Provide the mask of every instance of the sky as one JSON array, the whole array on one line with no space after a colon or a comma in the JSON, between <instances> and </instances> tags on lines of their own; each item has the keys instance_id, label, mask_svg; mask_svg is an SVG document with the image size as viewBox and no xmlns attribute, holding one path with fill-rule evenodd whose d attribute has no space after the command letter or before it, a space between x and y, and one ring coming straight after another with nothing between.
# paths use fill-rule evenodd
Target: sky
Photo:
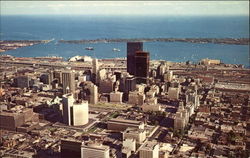
<instances>
[{"instance_id":1,"label":"sky","mask_svg":"<svg viewBox=\"0 0 250 158\"><path fill-rule=\"evenodd\" d=\"M217 15L215 16L242 15L249 15L249 1L32 1L0 1L0 11L1 15L172 15L179 16L177 15L204 16L210 16Z\"/></svg>"}]
</instances>

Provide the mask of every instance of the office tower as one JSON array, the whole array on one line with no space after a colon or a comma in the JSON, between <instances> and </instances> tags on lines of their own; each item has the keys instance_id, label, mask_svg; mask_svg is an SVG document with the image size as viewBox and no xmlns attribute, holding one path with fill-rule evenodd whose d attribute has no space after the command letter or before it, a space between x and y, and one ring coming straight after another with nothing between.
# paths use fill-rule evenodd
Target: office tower
<instances>
[{"instance_id":1,"label":"office tower","mask_svg":"<svg viewBox=\"0 0 250 158\"><path fill-rule=\"evenodd\" d=\"M167 71L163 76L164 82L171 82L173 79L173 71Z\"/></svg>"},{"instance_id":2,"label":"office tower","mask_svg":"<svg viewBox=\"0 0 250 158\"><path fill-rule=\"evenodd\" d=\"M87 75L82 75L78 76L78 82L81 82L79 83L87 81Z\"/></svg>"},{"instance_id":3,"label":"office tower","mask_svg":"<svg viewBox=\"0 0 250 158\"><path fill-rule=\"evenodd\" d=\"M1 97L5 94L5 90L1 87L3 86L0 86L0 97ZM1 82L0 84L1 85Z\"/></svg>"},{"instance_id":4,"label":"office tower","mask_svg":"<svg viewBox=\"0 0 250 158\"><path fill-rule=\"evenodd\" d=\"M66 70L62 72L62 78L63 90L63 94L72 93L74 94L75 90L75 72L71 70Z\"/></svg>"},{"instance_id":5,"label":"office tower","mask_svg":"<svg viewBox=\"0 0 250 158\"><path fill-rule=\"evenodd\" d=\"M73 104L72 111L73 117L72 115L73 121L72 125L74 126L78 126L87 124L88 122L88 110L89 112L88 107L89 109L88 104L88 102L86 101L81 101L81 102Z\"/></svg>"},{"instance_id":6,"label":"office tower","mask_svg":"<svg viewBox=\"0 0 250 158\"><path fill-rule=\"evenodd\" d=\"M99 70L99 66L98 59L93 59L92 63L93 65L93 73L96 74L97 74Z\"/></svg>"},{"instance_id":7,"label":"office tower","mask_svg":"<svg viewBox=\"0 0 250 158\"><path fill-rule=\"evenodd\" d=\"M187 111L184 107L183 104L183 102L180 102L180 104L176 113L176 115L174 121L174 128L175 130L179 130L183 131L188 122L189 119Z\"/></svg>"},{"instance_id":8,"label":"office tower","mask_svg":"<svg viewBox=\"0 0 250 158\"><path fill-rule=\"evenodd\" d=\"M149 141L147 142L140 148L139 153L139 158L159 158L159 144L156 142L151 141L153 142L151 142Z\"/></svg>"},{"instance_id":9,"label":"office tower","mask_svg":"<svg viewBox=\"0 0 250 158\"><path fill-rule=\"evenodd\" d=\"M121 104L122 103L123 93L118 91L114 91L116 92L111 92L110 95L110 102L119 103Z\"/></svg>"},{"instance_id":10,"label":"office tower","mask_svg":"<svg viewBox=\"0 0 250 158\"><path fill-rule=\"evenodd\" d=\"M82 142L80 141L68 139L62 139L61 142L61 158L67 158L72 157L77 158L81 158L81 148Z\"/></svg>"},{"instance_id":11,"label":"office tower","mask_svg":"<svg viewBox=\"0 0 250 158\"><path fill-rule=\"evenodd\" d=\"M134 152L136 151L136 140L132 138L125 138L127 139L123 139L123 145L122 143L124 149L125 148L126 148ZM136 130L137 132L137 129Z\"/></svg>"},{"instance_id":12,"label":"office tower","mask_svg":"<svg viewBox=\"0 0 250 158\"><path fill-rule=\"evenodd\" d=\"M66 94L64 95L62 100L63 104L63 122L68 125L71 126L71 125L75 126L84 125L88 123L88 103L87 101L83 101L78 103L74 103L74 99L72 94Z\"/></svg>"},{"instance_id":13,"label":"office tower","mask_svg":"<svg viewBox=\"0 0 250 158\"><path fill-rule=\"evenodd\" d=\"M68 125L71 125L71 107L73 106L74 100L73 95L71 94L65 94L67 95L63 95L62 101L63 105L63 122Z\"/></svg>"},{"instance_id":14,"label":"office tower","mask_svg":"<svg viewBox=\"0 0 250 158\"><path fill-rule=\"evenodd\" d=\"M20 127L23 125L27 123L28 122L32 122L33 125L29 127L27 130L30 130L34 128L32 126L35 126L35 123L33 122L39 122L39 119L38 114L33 112L33 109L27 108L20 109L20 107L18 108L5 111L1 111L0 114L0 129L15 131L24 131L26 130L25 127ZM18 130L21 129L23 130Z\"/></svg>"},{"instance_id":15,"label":"office tower","mask_svg":"<svg viewBox=\"0 0 250 158\"><path fill-rule=\"evenodd\" d=\"M51 84L52 80L50 76L50 73L45 73L47 74L42 74L40 77L40 81L45 84Z\"/></svg>"},{"instance_id":16,"label":"office tower","mask_svg":"<svg viewBox=\"0 0 250 158\"><path fill-rule=\"evenodd\" d=\"M180 89L178 88L169 87L168 92L168 98L174 100L178 100L179 98Z\"/></svg>"},{"instance_id":17,"label":"office tower","mask_svg":"<svg viewBox=\"0 0 250 158\"><path fill-rule=\"evenodd\" d=\"M103 145L98 143L90 142L88 143L86 143L82 145L81 150L81 158L107 158L111 157L109 155L109 150L110 150L109 146Z\"/></svg>"},{"instance_id":18,"label":"office tower","mask_svg":"<svg viewBox=\"0 0 250 158\"><path fill-rule=\"evenodd\" d=\"M108 78L100 81L99 89L101 93L109 93L113 91L114 89L114 83L115 83L112 79Z\"/></svg>"},{"instance_id":19,"label":"office tower","mask_svg":"<svg viewBox=\"0 0 250 158\"><path fill-rule=\"evenodd\" d=\"M131 157L132 152L135 152L136 150L136 141L133 139L123 139L122 150L122 156L120 157L124 158L128 158Z\"/></svg>"},{"instance_id":20,"label":"office tower","mask_svg":"<svg viewBox=\"0 0 250 158\"><path fill-rule=\"evenodd\" d=\"M92 86L91 84L90 91L90 103L92 104L96 104L98 101L98 87L97 86L93 84Z\"/></svg>"},{"instance_id":21,"label":"office tower","mask_svg":"<svg viewBox=\"0 0 250 158\"><path fill-rule=\"evenodd\" d=\"M130 76L130 75L126 77L121 80L121 84L120 88L122 92L123 91L124 93L123 98L126 102L127 101L129 97L129 93L132 91L135 91L136 89L136 78L132 76Z\"/></svg>"},{"instance_id":22,"label":"office tower","mask_svg":"<svg viewBox=\"0 0 250 158\"><path fill-rule=\"evenodd\" d=\"M130 93L129 91L128 100L129 105L130 104L139 105L143 105L145 100L145 94L143 93L141 93L137 91L131 91Z\"/></svg>"},{"instance_id":23,"label":"office tower","mask_svg":"<svg viewBox=\"0 0 250 158\"><path fill-rule=\"evenodd\" d=\"M15 78L14 79L14 85L21 88L26 88L30 87L30 84L31 80L29 76L19 76Z\"/></svg>"},{"instance_id":24,"label":"office tower","mask_svg":"<svg viewBox=\"0 0 250 158\"><path fill-rule=\"evenodd\" d=\"M135 75L137 78L137 83L146 83L146 80L149 75L149 52L137 51L135 57Z\"/></svg>"},{"instance_id":25,"label":"office tower","mask_svg":"<svg viewBox=\"0 0 250 158\"><path fill-rule=\"evenodd\" d=\"M86 96L85 100L86 99L88 100L90 104L96 104L98 101L98 87L91 82L87 82L85 87L84 88L85 93L86 91ZM90 94L87 94L88 93Z\"/></svg>"},{"instance_id":26,"label":"office tower","mask_svg":"<svg viewBox=\"0 0 250 158\"><path fill-rule=\"evenodd\" d=\"M99 72L98 74L99 70L99 66L98 59L93 59L92 62L93 69L92 70L92 78L94 83L99 83L98 78Z\"/></svg>"},{"instance_id":27,"label":"office tower","mask_svg":"<svg viewBox=\"0 0 250 158\"><path fill-rule=\"evenodd\" d=\"M56 82L62 84L62 72L57 70L55 71L53 71L53 81L55 79L59 82Z\"/></svg>"},{"instance_id":28,"label":"office tower","mask_svg":"<svg viewBox=\"0 0 250 158\"><path fill-rule=\"evenodd\" d=\"M135 75L135 57L136 51L142 51L143 49L143 43L141 42L128 42L127 45L127 72L132 75Z\"/></svg>"},{"instance_id":29,"label":"office tower","mask_svg":"<svg viewBox=\"0 0 250 158\"><path fill-rule=\"evenodd\" d=\"M121 72L116 72L118 71L114 72L114 74L116 77L116 81L121 79Z\"/></svg>"},{"instance_id":30,"label":"office tower","mask_svg":"<svg viewBox=\"0 0 250 158\"><path fill-rule=\"evenodd\" d=\"M53 70L49 70L49 72L48 70L50 85L51 83L54 79L54 74Z\"/></svg>"},{"instance_id":31,"label":"office tower","mask_svg":"<svg viewBox=\"0 0 250 158\"><path fill-rule=\"evenodd\" d=\"M126 77L125 82L125 92L128 93L131 91L137 90L136 89L136 78L131 76L127 76L129 77Z\"/></svg>"},{"instance_id":32,"label":"office tower","mask_svg":"<svg viewBox=\"0 0 250 158\"><path fill-rule=\"evenodd\" d=\"M163 75L166 71L166 65L165 64L161 64L158 68L159 68L159 76L163 76Z\"/></svg>"},{"instance_id":33,"label":"office tower","mask_svg":"<svg viewBox=\"0 0 250 158\"><path fill-rule=\"evenodd\" d=\"M135 142L139 144L143 143L143 142L146 138L146 131L145 129L141 129L130 127L128 127L123 133L122 131L124 141L126 139L133 139L137 141Z\"/></svg>"}]
</instances>

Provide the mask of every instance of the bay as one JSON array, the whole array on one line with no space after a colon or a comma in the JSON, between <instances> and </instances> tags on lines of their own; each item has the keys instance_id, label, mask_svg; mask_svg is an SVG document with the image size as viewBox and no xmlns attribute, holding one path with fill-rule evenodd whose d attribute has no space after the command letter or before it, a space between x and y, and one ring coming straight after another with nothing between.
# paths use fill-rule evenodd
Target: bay
<instances>
[{"instance_id":1,"label":"bay","mask_svg":"<svg viewBox=\"0 0 250 158\"><path fill-rule=\"evenodd\" d=\"M180 17L168 16L149 16L151 17L137 16L133 17L129 16L1 16L1 29L0 40L35 40L56 39L49 43L36 45L29 47L25 47L3 53L21 57L32 57L54 55L61 56L67 59L75 55L85 55L100 58L126 57L126 43L107 43L85 44L66 44L56 42L61 39L68 40L111 38L200 38L249 38L249 17L245 16L217 17L196 17L184 16ZM203 44L175 42L170 43L164 42L144 42L144 50L150 52L151 59L161 59L178 62L183 62L189 60L196 62L203 58L221 59L223 63L238 64L243 64L249 67L249 46L241 45L235 45L213 44L209 43ZM88 51L83 48L93 46L95 51ZM112 48L118 48L122 52L113 52Z\"/></svg>"}]
</instances>

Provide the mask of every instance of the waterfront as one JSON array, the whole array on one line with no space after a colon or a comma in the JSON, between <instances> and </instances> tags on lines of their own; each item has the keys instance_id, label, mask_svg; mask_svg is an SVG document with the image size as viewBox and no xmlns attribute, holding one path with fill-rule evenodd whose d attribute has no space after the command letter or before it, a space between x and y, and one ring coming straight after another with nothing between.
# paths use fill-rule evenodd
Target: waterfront
<instances>
[{"instance_id":1,"label":"waterfront","mask_svg":"<svg viewBox=\"0 0 250 158\"><path fill-rule=\"evenodd\" d=\"M160 59L177 62L184 62L189 60L196 62L204 58L220 59L223 62L233 64L244 64L245 66L249 66L249 45L235 45L213 44L209 43L203 44L193 43L173 42L169 43L165 42L145 42L144 45L145 50L150 52L151 59ZM1 54L7 54L19 57L26 57L49 56L61 56L66 59L76 55L85 55L93 57L102 58L107 58L126 57L126 43L104 43L82 44L64 44L54 41L44 44L40 44L8 51ZM88 46L94 47L94 50L92 51L85 50L85 47L90 47ZM120 52L113 52L112 49L117 48L121 50Z\"/></svg>"},{"instance_id":2,"label":"waterfront","mask_svg":"<svg viewBox=\"0 0 250 158\"><path fill-rule=\"evenodd\" d=\"M54 55L64 57L65 59L77 55L85 55L100 58L126 57L126 43L102 43L80 44L64 44L57 41L62 40L102 39L113 39L150 38L249 38L249 20L247 16L202 17L180 16L182 17L168 16L156 16L151 18L149 23L146 16L136 16L134 17L124 16L39 16L1 16L1 32L0 36L1 40L37 40L56 39L48 44L41 44L9 51L1 54L8 54L19 57L30 57ZM190 43L174 42L170 43L162 42L145 42L144 46L145 50L150 52L152 59L160 59L178 62L184 62L188 60L196 62L203 58L214 58L222 60L222 62L233 64L243 64L249 66L249 45L230 45L206 43ZM94 51L87 51L84 47L94 47ZM117 48L121 50L120 52L112 52L113 48Z\"/></svg>"}]
</instances>

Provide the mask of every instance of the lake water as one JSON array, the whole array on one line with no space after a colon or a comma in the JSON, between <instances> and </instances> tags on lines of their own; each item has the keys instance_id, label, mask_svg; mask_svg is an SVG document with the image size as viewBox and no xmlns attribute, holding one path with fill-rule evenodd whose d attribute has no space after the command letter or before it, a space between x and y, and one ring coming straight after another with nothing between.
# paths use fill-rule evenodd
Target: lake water
<instances>
[{"instance_id":1,"label":"lake water","mask_svg":"<svg viewBox=\"0 0 250 158\"><path fill-rule=\"evenodd\" d=\"M1 29L0 40L43 40L55 38L51 43L35 45L30 47L25 47L3 53L21 57L29 57L55 55L64 57L65 59L77 55L85 55L100 58L126 57L126 43L108 43L86 44L66 44L56 42L61 39L68 40L111 38L200 38L249 38L249 16L219 17L172 17L165 16L151 17L147 17L139 16L135 17L125 16L1 16ZM144 50L149 51L151 59L162 59L170 61L181 62L189 60L196 62L203 58L221 59L224 63L239 64L243 64L249 67L249 46L242 45L204 44L199 44L179 42L144 42ZM84 48L89 46L94 47L94 51L87 51ZM121 52L113 52L112 48L119 48Z\"/></svg>"}]
</instances>

